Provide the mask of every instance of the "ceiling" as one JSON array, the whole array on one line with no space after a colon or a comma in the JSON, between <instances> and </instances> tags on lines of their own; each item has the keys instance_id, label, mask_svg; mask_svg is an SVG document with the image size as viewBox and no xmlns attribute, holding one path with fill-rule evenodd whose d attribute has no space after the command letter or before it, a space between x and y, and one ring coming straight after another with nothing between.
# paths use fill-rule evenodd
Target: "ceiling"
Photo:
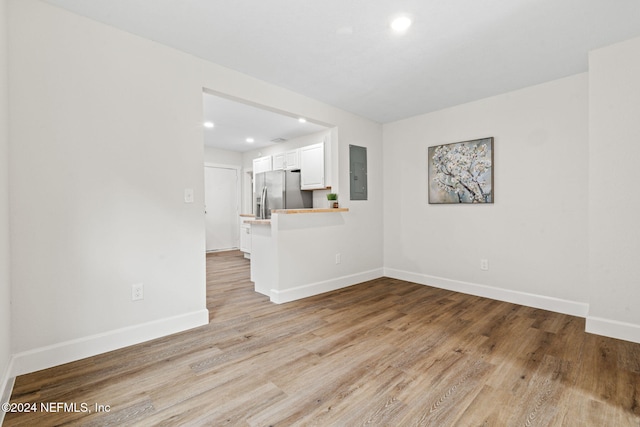
<instances>
[{"instance_id":1,"label":"ceiling","mask_svg":"<svg viewBox=\"0 0 640 427\"><path fill-rule=\"evenodd\" d=\"M326 130L325 126L306 121L301 123L299 117L293 117L246 104L222 97L213 95L205 92L203 96L203 110L204 120L213 122L214 128L204 128L204 136L205 146L232 151L244 152L258 149L279 143L298 137ZM253 142L247 142L247 138L251 138ZM274 142L275 138L280 141Z\"/></svg>"},{"instance_id":2,"label":"ceiling","mask_svg":"<svg viewBox=\"0 0 640 427\"><path fill-rule=\"evenodd\" d=\"M224 66L308 96L378 122L384 123L444 108L587 71L587 51L640 35L640 0L268 0L44 0L49 3L181 50ZM389 29L389 19L400 13L409 14L414 23L405 34L397 35Z\"/></svg>"}]
</instances>

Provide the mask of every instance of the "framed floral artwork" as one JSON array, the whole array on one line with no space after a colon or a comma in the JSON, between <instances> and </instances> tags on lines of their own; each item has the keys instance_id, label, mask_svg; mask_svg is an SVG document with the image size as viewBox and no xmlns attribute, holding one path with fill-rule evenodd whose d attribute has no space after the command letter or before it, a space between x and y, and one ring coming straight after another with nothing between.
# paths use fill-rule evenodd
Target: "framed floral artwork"
<instances>
[{"instance_id":1,"label":"framed floral artwork","mask_svg":"<svg viewBox=\"0 0 640 427\"><path fill-rule=\"evenodd\" d=\"M428 199L430 204L494 203L493 180L493 137L428 147Z\"/></svg>"}]
</instances>

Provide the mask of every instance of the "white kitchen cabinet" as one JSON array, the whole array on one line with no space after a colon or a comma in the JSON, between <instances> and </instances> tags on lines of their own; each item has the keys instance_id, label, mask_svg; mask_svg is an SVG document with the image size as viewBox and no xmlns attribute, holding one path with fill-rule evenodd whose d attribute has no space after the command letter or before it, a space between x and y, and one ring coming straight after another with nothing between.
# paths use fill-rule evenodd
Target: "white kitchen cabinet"
<instances>
[{"instance_id":1,"label":"white kitchen cabinet","mask_svg":"<svg viewBox=\"0 0 640 427\"><path fill-rule=\"evenodd\" d=\"M247 223L248 220L254 219L254 217L250 217L240 216L240 249L244 254L245 258L250 258L251 248L251 224Z\"/></svg>"},{"instance_id":2,"label":"white kitchen cabinet","mask_svg":"<svg viewBox=\"0 0 640 427\"><path fill-rule=\"evenodd\" d=\"M264 172L273 170L272 169L272 157L270 156L267 156L263 157L257 158L253 160L253 171L254 175L258 173Z\"/></svg>"},{"instance_id":3,"label":"white kitchen cabinet","mask_svg":"<svg viewBox=\"0 0 640 427\"><path fill-rule=\"evenodd\" d=\"M300 148L300 155L301 185L301 189L305 190L322 189L326 187L325 182L325 169L324 142Z\"/></svg>"},{"instance_id":4,"label":"white kitchen cabinet","mask_svg":"<svg viewBox=\"0 0 640 427\"><path fill-rule=\"evenodd\" d=\"M300 168L299 161L299 150L297 149L273 155L273 170L287 170L298 169Z\"/></svg>"},{"instance_id":5,"label":"white kitchen cabinet","mask_svg":"<svg viewBox=\"0 0 640 427\"><path fill-rule=\"evenodd\" d=\"M253 159L253 176L255 177L256 174L263 172L272 171L272 156L265 156L259 158ZM253 189L254 194L256 190L255 187L255 180L254 178Z\"/></svg>"},{"instance_id":6,"label":"white kitchen cabinet","mask_svg":"<svg viewBox=\"0 0 640 427\"><path fill-rule=\"evenodd\" d=\"M298 169L300 168L299 159L299 150L297 149L295 150L289 151L285 153L285 169L290 170L294 169Z\"/></svg>"},{"instance_id":7,"label":"white kitchen cabinet","mask_svg":"<svg viewBox=\"0 0 640 427\"><path fill-rule=\"evenodd\" d=\"M273 160L272 161L272 170L284 170L285 168L285 153L280 153L272 156Z\"/></svg>"}]
</instances>

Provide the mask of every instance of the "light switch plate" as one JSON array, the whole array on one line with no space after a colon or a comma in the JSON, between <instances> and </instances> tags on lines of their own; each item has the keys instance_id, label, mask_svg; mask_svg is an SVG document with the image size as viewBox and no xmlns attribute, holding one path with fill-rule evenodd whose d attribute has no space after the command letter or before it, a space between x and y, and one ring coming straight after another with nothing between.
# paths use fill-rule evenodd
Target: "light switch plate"
<instances>
[{"instance_id":1,"label":"light switch plate","mask_svg":"<svg viewBox=\"0 0 640 427\"><path fill-rule=\"evenodd\" d=\"M194 190L188 188L184 190L184 202L187 203L193 203L194 201Z\"/></svg>"}]
</instances>

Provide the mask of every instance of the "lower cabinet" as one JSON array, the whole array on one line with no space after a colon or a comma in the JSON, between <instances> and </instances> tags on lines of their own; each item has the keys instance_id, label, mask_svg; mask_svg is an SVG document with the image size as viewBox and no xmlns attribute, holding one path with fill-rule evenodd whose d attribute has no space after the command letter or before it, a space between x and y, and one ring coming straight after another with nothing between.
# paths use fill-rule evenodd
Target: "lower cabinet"
<instances>
[{"instance_id":1,"label":"lower cabinet","mask_svg":"<svg viewBox=\"0 0 640 427\"><path fill-rule=\"evenodd\" d=\"M252 217L241 217L240 226L240 249L244 254L245 258L250 258L251 248L251 225L245 222L254 218Z\"/></svg>"}]
</instances>

